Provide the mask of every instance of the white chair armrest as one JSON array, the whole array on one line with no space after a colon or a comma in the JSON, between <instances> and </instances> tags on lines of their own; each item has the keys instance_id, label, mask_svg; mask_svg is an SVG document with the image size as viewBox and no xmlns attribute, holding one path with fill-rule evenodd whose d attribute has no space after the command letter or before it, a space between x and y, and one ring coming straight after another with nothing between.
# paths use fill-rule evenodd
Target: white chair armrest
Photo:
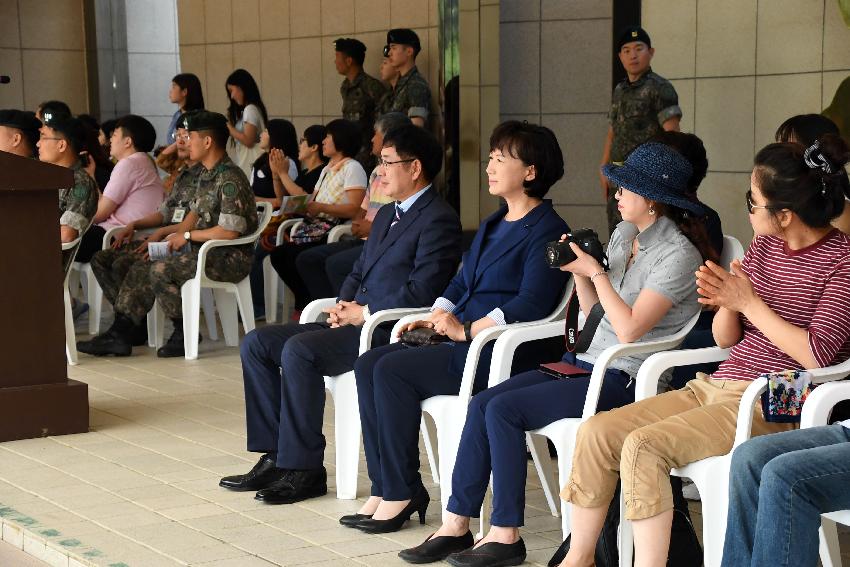
<instances>
[{"instance_id":1,"label":"white chair armrest","mask_svg":"<svg viewBox=\"0 0 850 567\"><path fill-rule=\"evenodd\" d=\"M290 236L294 236L296 231L299 226L305 222L303 219L295 219L294 218L295 222L291 224L289 231Z\"/></svg>"},{"instance_id":2,"label":"white chair armrest","mask_svg":"<svg viewBox=\"0 0 850 567\"><path fill-rule=\"evenodd\" d=\"M424 315L428 314L429 310L425 308L396 308L383 310L370 314L367 318L362 329L360 339L359 353L363 354L371 348L371 343L374 331L379 325L389 321L402 320L410 317L414 320L419 320ZM395 337L396 325L391 332L391 342L396 342Z\"/></svg>"},{"instance_id":3,"label":"white chair armrest","mask_svg":"<svg viewBox=\"0 0 850 567\"><path fill-rule=\"evenodd\" d=\"M120 226L112 227L106 231L103 237L102 245L102 249L106 249L110 247L115 235L116 234L126 228L126 227L122 225Z\"/></svg>"},{"instance_id":4,"label":"white chair armrest","mask_svg":"<svg viewBox=\"0 0 850 567\"><path fill-rule=\"evenodd\" d=\"M303 219L289 219L282 221L278 228L276 239L276 245L281 245L284 241L284 236L287 231L291 231L292 227L299 224L303 222Z\"/></svg>"},{"instance_id":5,"label":"white chair armrest","mask_svg":"<svg viewBox=\"0 0 850 567\"><path fill-rule=\"evenodd\" d=\"M827 384L823 384L811 392L804 403L801 419L801 428L821 426L827 425L831 413L835 405L842 401L850 400L850 382L834 382Z\"/></svg>"},{"instance_id":6,"label":"white chair armrest","mask_svg":"<svg viewBox=\"0 0 850 567\"><path fill-rule=\"evenodd\" d=\"M768 382L766 378L758 378L751 383L744 392L739 405L736 428L735 438L733 444L733 449L751 438L751 434L753 415L757 404L759 404L761 395L767 388Z\"/></svg>"},{"instance_id":7,"label":"white chair armrest","mask_svg":"<svg viewBox=\"0 0 850 567\"><path fill-rule=\"evenodd\" d=\"M338 225L330 229L329 233L328 231L327 243L334 243L339 241L342 236L352 234L352 227L350 222L346 222L348 223Z\"/></svg>"},{"instance_id":8,"label":"white chair armrest","mask_svg":"<svg viewBox=\"0 0 850 567\"><path fill-rule=\"evenodd\" d=\"M514 355L517 349L521 344L532 341L560 336L564 334L565 320L557 320L548 323L519 325L504 330L496 340L493 351L488 382L488 388L499 384L509 378Z\"/></svg>"},{"instance_id":9,"label":"white chair armrest","mask_svg":"<svg viewBox=\"0 0 850 567\"><path fill-rule=\"evenodd\" d=\"M302 311L299 320L299 324L305 324L323 321L328 317L322 310L332 307L336 304L336 298L321 298L310 302Z\"/></svg>"},{"instance_id":10,"label":"white chair armrest","mask_svg":"<svg viewBox=\"0 0 850 567\"><path fill-rule=\"evenodd\" d=\"M647 358L641 366L636 378L636 385L635 400L638 401L656 395L660 376L667 370L673 367L724 361L728 356L731 349L722 349L718 347L709 348L680 350L656 353Z\"/></svg>"}]
</instances>

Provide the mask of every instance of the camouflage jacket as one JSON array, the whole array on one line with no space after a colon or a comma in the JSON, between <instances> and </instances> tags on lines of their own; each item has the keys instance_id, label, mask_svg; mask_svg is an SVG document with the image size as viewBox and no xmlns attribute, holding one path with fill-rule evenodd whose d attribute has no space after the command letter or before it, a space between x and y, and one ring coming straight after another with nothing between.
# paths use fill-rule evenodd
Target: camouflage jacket
<instances>
[{"instance_id":1,"label":"camouflage jacket","mask_svg":"<svg viewBox=\"0 0 850 567\"><path fill-rule=\"evenodd\" d=\"M379 80L362 71L352 82L347 77L340 86L340 92L342 99L342 115L344 119L357 122L363 125L368 125L370 130L376 116L377 104L387 90L386 86Z\"/></svg>"},{"instance_id":2,"label":"camouflage jacket","mask_svg":"<svg viewBox=\"0 0 850 567\"><path fill-rule=\"evenodd\" d=\"M195 197L198 184L199 178L204 169L203 164L197 163L192 166L182 166L176 175L172 189L165 201L161 205L159 211L163 219L162 224L165 225L175 224L181 222L183 217L188 211L191 204Z\"/></svg>"},{"instance_id":3,"label":"camouflage jacket","mask_svg":"<svg viewBox=\"0 0 850 567\"><path fill-rule=\"evenodd\" d=\"M97 210L99 195L96 183L78 163L72 167L74 178L74 187L59 190L60 224L76 229L80 234L87 229Z\"/></svg>"},{"instance_id":4,"label":"camouflage jacket","mask_svg":"<svg viewBox=\"0 0 850 567\"><path fill-rule=\"evenodd\" d=\"M189 208L199 216L195 229L202 230L217 226L237 232L243 237L257 230L258 220L255 198L245 173L226 155L210 170L204 169L199 175L196 195ZM238 248L246 248L250 254L253 245L247 244Z\"/></svg>"},{"instance_id":5,"label":"camouflage jacket","mask_svg":"<svg viewBox=\"0 0 850 567\"><path fill-rule=\"evenodd\" d=\"M625 79L616 86L613 94L609 120L614 134L611 150L611 162L622 162L631 150L661 131L663 123L674 117L681 117L682 113L675 89L669 81L649 70L633 83Z\"/></svg>"},{"instance_id":6,"label":"camouflage jacket","mask_svg":"<svg viewBox=\"0 0 850 567\"><path fill-rule=\"evenodd\" d=\"M420 117L427 121L430 111L430 100L431 96L429 84L414 66L408 74L400 77L394 88L386 93L379 106L379 115L389 112L402 112L411 118Z\"/></svg>"}]
</instances>

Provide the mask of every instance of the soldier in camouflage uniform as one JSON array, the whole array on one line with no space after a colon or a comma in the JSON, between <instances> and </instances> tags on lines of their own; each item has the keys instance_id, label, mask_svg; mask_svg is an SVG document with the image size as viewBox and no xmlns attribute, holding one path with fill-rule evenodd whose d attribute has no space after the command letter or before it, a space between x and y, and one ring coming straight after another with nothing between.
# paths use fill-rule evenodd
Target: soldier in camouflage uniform
<instances>
[{"instance_id":1,"label":"soldier in camouflage uniform","mask_svg":"<svg viewBox=\"0 0 850 567\"><path fill-rule=\"evenodd\" d=\"M388 112L400 112L408 116L414 124L424 127L427 122L430 111L430 103L431 95L428 83L418 71L415 65L415 59L421 49L419 38L413 30L407 29L392 29L387 34L387 44L384 48L384 56L388 59L390 64L397 69L400 75L393 89L386 94L379 104L378 115L384 114Z\"/></svg>"},{"instance_id":2,"label":"soldier in camouflage uniform","mask_svg":"<svg viewBox=\"0 0 850 567\"><path fill-rule=\"evenodd\" d=\"M80 352L100 356L109 354L130 355L130 347L144 345L147 341L147 327L144 320L147 311L137 297L151 294L149 279L150 263L144 256L146 242L157 242L174 232L185 217L195 196L199 177L204 168L200 163L189 160L186 124L188 113L178 118L176 134L177 157L186 162L177 173L172 190L158 211L126 225L123 231L116 233L112 248L97 251L92 258L90 264L107 300L112 304L116 313L127 313L134 322L129 333L130 337L129 345L111 340L111 329L89 341L79 341L77 347ZM145 238L137 240L133 239L136 229L158 228Z\"/></svg>"},{"instance_id":3,"label":"soldier in camouflage uniform","mask_svg":"<svg viewBox=\"0 0 850 567\"><path fill-rule=\"evenodd\" d=\"M59 190L60 232L61 242L65 243L73 241L86 231L96 213L99 195L96 184L83 167L79 154L85 150L86 131L84 124L77 119L63 116L46 122L40 129L40 137L37 143L40 161L70 168L74 175L74 187ZM66 273L69 268L73 250L63 251L63 268Z\"/></svg>"},{"instance_id":4,"label":"soldier in camouflage uniform","mask_svg":"<svg viewBox=\"0 0 850 567\"><path fill-rule=\"evenodd\" d=\"M202 243L211 240L231 240L255 231L258 223L255 200L245 173L227 156L225 149L228 137L225 117L218 113L199 111L188 116L187 125L189 136L189 160L200 162L204 169L200 172L195 196L183 220L174 226L166 240L170 251L177 253L161 260L153 261L143 278L139 272L129 272L123 286L133 291L128 295L126 303L119 301L116 305L116 321L107 340L130 344L129 332L133 325L140 325L156 299L164 312L173 322L174 331L166 344L157 351L159 357L184 356L181 285L196 275L198 252ZM206 275L215 280L236 283L248 276L253 258L252 244L216 248L207 255ZM181 252L188 242L190 250Z\"/></svg>"},{"instance_id":5,"label":"soldier in camouflage uniform","mask_svg":"<svg viewBox=\"0 0 850 567\"><path fill-rule=\"evenodd\" d=\"M637 146L647 141L662 130L679 130L679 122L682 115L675 89L671 83L651 70L650 63L654 53L649 36L642 28L636 26L625 29L618 42L619 58L627 73L627 78L620 82L614 90L609 118L610 125L603 153L602 165L623 162L628 154ZM606 178L600 172L600 178L607 205L609 235L621 220L614 195L616 187L610 187Z\"/></svg>"},{"instance_id":6,"label":"soldier in camouflage uniform","mask_svg":"<svg viewBox=\"0 0 850 567\"><path fill-rule=\"evenodd\" d=\"M339 88L342 99L342 115L344 119L358 123L363 137L363 143L355 159L363 165L365 171L371 171L375 165L375 160L372 154L370 141L375 122L377 105L387 90L386 86L379 80L362 71L365 58L366 46L358 40L350 38L340 38L335 41L335 65L338 73L346 77Z\"/></svg>"}]
</instances>

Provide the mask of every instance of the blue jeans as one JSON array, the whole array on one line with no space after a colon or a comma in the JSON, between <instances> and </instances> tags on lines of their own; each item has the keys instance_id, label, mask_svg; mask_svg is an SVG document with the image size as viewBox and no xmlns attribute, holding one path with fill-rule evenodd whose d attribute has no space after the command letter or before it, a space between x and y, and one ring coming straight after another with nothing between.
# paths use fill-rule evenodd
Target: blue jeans
<instances>
[{"instance_id":1,"label":"blue jeans","mask_svg":"<svg viewBox=\"0 0 850 567\"><path fill-rule=\"evenodd\" d=\"M814 566L818 560L820 514L850 508L850 429L837 425L765 435L750 440L736 449L733 455L730 476L729 510L722 565L726 567L737 566Z\"/></svg>"}]
</instances>

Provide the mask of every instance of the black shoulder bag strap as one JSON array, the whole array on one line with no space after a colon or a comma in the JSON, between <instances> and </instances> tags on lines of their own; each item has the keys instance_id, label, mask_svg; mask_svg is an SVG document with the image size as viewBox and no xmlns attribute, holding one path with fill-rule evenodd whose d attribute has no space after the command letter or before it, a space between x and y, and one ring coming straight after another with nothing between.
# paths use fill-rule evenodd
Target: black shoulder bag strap
<instances>
[{"instance_id":1,"label":"black shoulder bag strap","mask_svg":"<svg viewBox=\"0 0 850 567\"><path fill-rule=\"evenodd\" d=\"M578 315L580 307L576 289L574 289L568 302L566 314L565 333L565 337L566 347L569 352L578 354L586 352L594 336L595 332L605 313L600 301L595 304L586 318L584 326L580 332L578 329Z\"/></svg>"}]
</instances>

